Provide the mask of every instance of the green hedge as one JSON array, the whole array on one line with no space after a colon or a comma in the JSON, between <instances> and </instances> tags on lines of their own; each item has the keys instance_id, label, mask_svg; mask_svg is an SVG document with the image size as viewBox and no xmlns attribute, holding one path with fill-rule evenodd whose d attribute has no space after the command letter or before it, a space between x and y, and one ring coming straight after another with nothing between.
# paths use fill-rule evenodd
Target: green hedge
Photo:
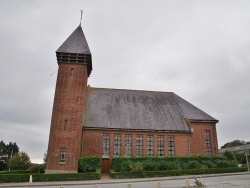
<instances>
[{"instance_id":1,"label":"green hedge","mask_svg":"<svg viewBox=\"0 0 250 188\"><path fill-rule=\"evenodd\" d=\"M227 158L223 156L217 156L197 155L192 155L188 156L169 156L165 157L143 156L121 156L112 158L112 170L117 171L115 172L132 171L155 171L170 170L193 169L219 168L237 167L237 163L234 161L227 160Z\"/></svg>"},{"instance_id":2,"label":"green hedge","mask_svg":"<svg viewBox=\"0 0 250 188\"><path fill-rule=\"evenodd\" d=\"M67 181L86 180L96 180L100 179L101 173L99 172L88 172L86 173L67 174L32 174L32 176L33 182L37 182L54 181ZM29 182L30 174L0 174L0 183L17 182Z\"/></svg>"},{"instance_id":3,"label":"green hedge","mask_svg":"<svg viewBox=\"0 0 250 188\"><path fill-rule=\"evenodd\" d=\"M78 168L79 172L94 172L99 171L97 170L101 168L101 157L99 156L84 156L79 159L79 161Z\"/></svg>"},{"instance_id":4,"label":"green hedge","mask_svg":"<svg viewBox=\"0 0 250 188\"><path fill-rule=\"evenodd\" d=\"M111 177L114 179L136 178L140 178L159 177L173 176L188 175L209 174L225 173L238 172L243 172L247 171L247 168L245 167L240 168L234 167L236 168L220 168L200 169L191 169L177 170L159 171L149 171L125 172L116 172L112 170L110 172Z\"/></svg>"},{"instance_id":5,"label":"green hedge","mask_svg":"<svg viewBox=\"0 0 250 188\"><path fill-rule=\"evenodd\" d=\"M0 171L0 175L3 174L26 174L30 172L27 170L12 170L10 171Z\"/></svg>"},{"instance_id":6,"label":"green hedge","mask_svg":"<svg viewBox=\"0 0 250 188\"><path fill-rule=\"evenodd\" d=\"M27 174L0 174L0 183L4 183L15 182L29 182L29 176L31 175Z\"/></svg>"},{"instance_id":7,"label":"green hedge","mask_svg":"<svg viewBox=\"0 0 250 188\"><path fill-rule=\"evenodd\" d=\"M34 182L49 181L68 181L85 180L96 180L100 179L101 173L99 172L87 172L85 173L67 174L34 174L33 176L33 180Z\"/></svg>"}]
</instances>

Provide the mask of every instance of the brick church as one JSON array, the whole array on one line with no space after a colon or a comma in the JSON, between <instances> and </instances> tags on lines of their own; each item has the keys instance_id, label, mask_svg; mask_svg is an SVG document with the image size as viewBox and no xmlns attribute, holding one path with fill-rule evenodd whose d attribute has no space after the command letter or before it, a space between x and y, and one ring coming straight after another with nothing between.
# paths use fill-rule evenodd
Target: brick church
<instances>
[{"instance_id":1,"label":"brick church","mask_svg":"<svg viewBox=\"0 0 250 188\"><path fill-rule=\"evenodd\" d=\"M218 147L216 129L217 120L185 100L172 92L141 91L137 90L94 88L87 85L87 82L92 70L92 60L91 53L81 26L80 24L59 48L56 52L58 67L59 65L54 100L47 157L46 173L76 173L78 170L78 160L80 156L97 155L102 156L102 172L108 172L111 167L111 158L116 156L125 155L143 155L156 156L201 154L214 155L218 154Z\"/></svg>"}]
</instances>

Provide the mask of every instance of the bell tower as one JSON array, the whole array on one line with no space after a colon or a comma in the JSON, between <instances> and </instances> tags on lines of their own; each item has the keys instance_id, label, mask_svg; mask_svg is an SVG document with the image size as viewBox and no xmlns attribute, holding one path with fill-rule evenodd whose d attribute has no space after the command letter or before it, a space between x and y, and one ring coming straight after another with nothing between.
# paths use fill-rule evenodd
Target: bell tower
<instances>
[{"instance_id":1,"label":"bell tower","mask_svg":"<svg viewBox=\"0 0 250 188\"><path fill-rule=\"evenodd\" d=\"M91 53L82 29L80 24L74 31L58 49L56 52L58 67L59 65L53 107L48 148L46 168L46 173L77 173L78 169L78 160L80 156L81 141L82 135L82 128L84 109L87 86L87 80L92 70L92 64Z\"/></svg>"}]
</instances>

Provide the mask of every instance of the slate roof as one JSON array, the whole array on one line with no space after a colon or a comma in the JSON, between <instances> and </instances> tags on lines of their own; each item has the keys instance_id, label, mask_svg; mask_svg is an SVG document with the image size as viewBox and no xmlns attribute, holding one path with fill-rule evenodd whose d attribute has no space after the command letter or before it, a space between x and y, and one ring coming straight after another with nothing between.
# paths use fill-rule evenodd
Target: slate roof
<instances>
[{"instance_id":1,"label":"slate roof","mask_svg":"<svg viewBox=\"0 0 250 188\"><path fill-rule=\"evenodd\" d=\"M117 129L136 130L172 131L188 132L189 128L184 119L185 114L189 119L196 119L202 121L211 121L218 122L214 118L202 111L172 92L161 92L145 91L129 90L115 89L93 88L88 88L87 101L83 127L86 128Z\"/></svg>"},{"instance_id":2,"label":"slate roof","mask_svg":"<svg viewBox=\"0 0 250 188\"><path fill-rule=\"evenodd\" d=\"M87 66L88 77L91 73L92 69L92 56L88 45L81 26L80 24L74 31L58 49L56 52L58 64L61 63L75 63L88 65Z\"/></svg>"},{"instance_id":3,"label":"slate roof","mask_svg":"<svg viewBox=\"0 0 250 188\"><path fill-rule=\"evenodd\" d=\"M91 54L88 44L82 29L80 24L74 31L65 41L58 49L56 52L65 53L69 53L86 54Z\"/></svg>"}]
</instances>

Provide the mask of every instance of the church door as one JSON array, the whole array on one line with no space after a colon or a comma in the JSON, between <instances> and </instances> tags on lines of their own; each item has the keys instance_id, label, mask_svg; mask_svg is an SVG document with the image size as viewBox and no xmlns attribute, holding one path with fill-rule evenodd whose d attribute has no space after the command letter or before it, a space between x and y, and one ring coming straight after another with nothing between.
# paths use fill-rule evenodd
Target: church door
<instances>
[{"instance_id":1,"label":"church door","mask_svg":"<svg viewBox=\"0 0 250 188\"><path fill-rule=\"evenodd\" d=\"M102 173L109 173L110 169L109 158L103 158L102 161Z\"/></svg>"}]
</instances>

